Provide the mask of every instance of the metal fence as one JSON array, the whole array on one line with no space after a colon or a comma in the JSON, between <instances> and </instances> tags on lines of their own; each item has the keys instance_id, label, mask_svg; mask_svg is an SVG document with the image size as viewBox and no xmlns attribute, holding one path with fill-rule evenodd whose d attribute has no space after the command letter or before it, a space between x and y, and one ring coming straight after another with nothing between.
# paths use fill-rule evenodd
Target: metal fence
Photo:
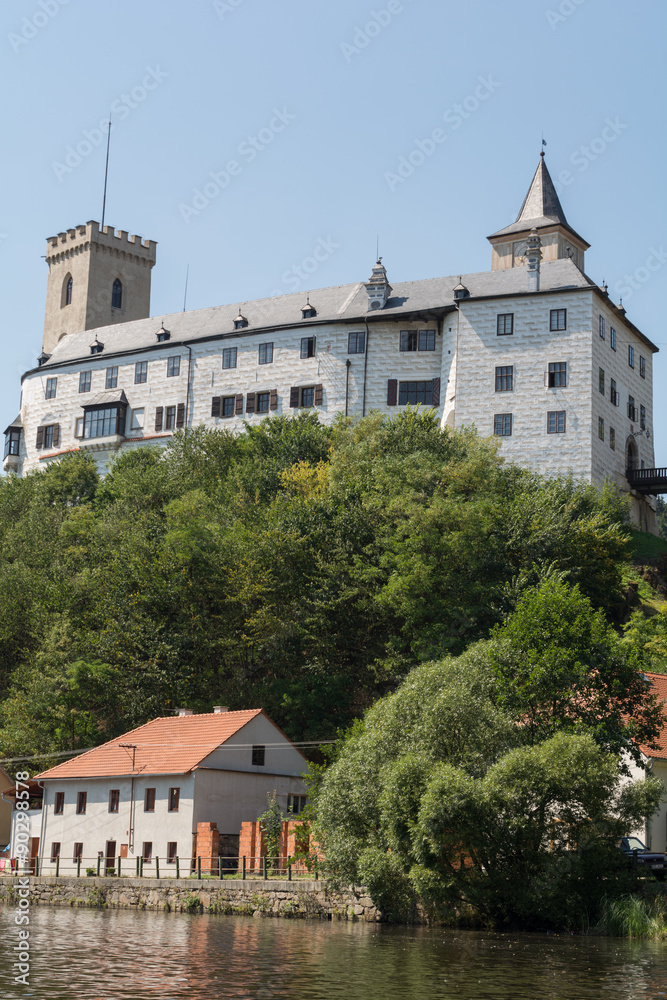
<instances>
[{"instance_id":1,"label":"metal fence","mask_svg":"<svg viewBox=\"0 0 667 1000\"><path fill-rule=\"evenodd\" d=\"M101 855L93 858L34 858L25 863L12 858L0 875L29 875L75 877L90 876L114 878L126 877L139 878L251 879L280 879L290 881L294 878L319 878L319 859L315 857L293 856L268 857L262 856L223 857L219 856L197 856L192 858L126 857L106 858Z\"/></svg>"}]
</instances>

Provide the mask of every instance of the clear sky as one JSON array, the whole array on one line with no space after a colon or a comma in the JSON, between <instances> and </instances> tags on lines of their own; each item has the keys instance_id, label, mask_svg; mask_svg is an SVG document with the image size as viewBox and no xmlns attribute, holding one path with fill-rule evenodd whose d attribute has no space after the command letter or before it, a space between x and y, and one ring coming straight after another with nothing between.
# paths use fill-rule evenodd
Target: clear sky
<instances>
[{"instance_id":1,"label":"clear sky","mask_svg":"<svg viewBox=\"0 0 667 1000\"><path fill-rule=\"evenodd\" d=\"M2 430L19 410L19 378L40 353L47 271L43 258L46 237L101 216L104 162L100 124L113 117L106 223L158 241L158 262L153 271L152 312L156 317L182 309L186 269L189 265L188 309L368 279L375 257L377 236L391 282L490 269L488 234L514 221L536 166L544 133L548 165L570 224L591 243L585 270L599 284L606 279L613 301L622 297L630 319L660 346L654 378L656 463L667 467L667 338L664 331L667 236L665 230L665 50L667 6L660 0L470 0L455 4L446 0L286 0L10 0L0 8L5 149L1 162L0 253L3 301ZM424 163L401 178L399 167L421 143ZM427 143L436 128L444 141Z\"/></svg>"}]
</instances>

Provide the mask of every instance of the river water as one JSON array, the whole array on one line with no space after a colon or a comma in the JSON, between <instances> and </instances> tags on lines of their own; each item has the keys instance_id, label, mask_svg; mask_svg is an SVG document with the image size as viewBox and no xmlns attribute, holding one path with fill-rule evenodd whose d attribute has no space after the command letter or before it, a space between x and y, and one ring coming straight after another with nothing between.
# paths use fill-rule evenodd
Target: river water
<instances>
[{"instance_id":1,"label":"river water","mask_svg":"<svg viewBox=\"0 0 667 1000\"><path fill-rule=\"evenodd\" d=\"M12 908L0 909L0 998L31 997L46 1000L75 997L84 1000L199 1000L275 998L286 1000L400 1000L413 997L422 1000L625 1000L667 997L667 944L583 937L483 933L464 931L246 917L40 907L30 910L31 985L15 985L12 949L19 939Z\"/></svg>"}]
</instances>

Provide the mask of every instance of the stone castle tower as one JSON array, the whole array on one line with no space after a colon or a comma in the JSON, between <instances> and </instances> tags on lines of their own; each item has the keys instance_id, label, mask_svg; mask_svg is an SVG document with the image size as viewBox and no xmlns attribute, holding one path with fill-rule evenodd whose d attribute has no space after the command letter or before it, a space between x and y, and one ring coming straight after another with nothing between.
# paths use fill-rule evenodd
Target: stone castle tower
<instances>
[{"instance_id":1,"label":"stone castle tower","mask_svg":"<svg viewBox=\"0 0 667 1000\"><path fill-rule=\"evenodd\" d=\"M156 258L156 242L138 237L122 230L115 232L113 227L105 226L101 231L96 221L89 222L47 239L46 259L49 266L42 351L49 356L58 342L67 334L149 317L151 274Z\"/></svg>"}]
</instances>

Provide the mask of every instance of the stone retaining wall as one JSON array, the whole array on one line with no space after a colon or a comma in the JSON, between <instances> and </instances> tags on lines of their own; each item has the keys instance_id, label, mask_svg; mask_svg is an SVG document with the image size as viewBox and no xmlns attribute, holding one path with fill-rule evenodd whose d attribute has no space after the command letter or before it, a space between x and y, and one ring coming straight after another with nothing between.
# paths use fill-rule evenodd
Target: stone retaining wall
<instances>
[{"instance_id":1,"label":"stone retaining wall","mask_svg":"<svg viewBox=\"0 0 667 1000\"><path fill-rule=\"evenodd\" d=\"M289 881L250 879L246 880L119 878L30 876L29 897L31 905L62 905L96 907L129 908L183 912L203 912L298 918L310 918L376 922L382 920L382 916L363 887L332 892L322 880L301 880ZM12 902L17 899L18 877L0 878L0 902Z\"/></svg>"}]
</instances>

